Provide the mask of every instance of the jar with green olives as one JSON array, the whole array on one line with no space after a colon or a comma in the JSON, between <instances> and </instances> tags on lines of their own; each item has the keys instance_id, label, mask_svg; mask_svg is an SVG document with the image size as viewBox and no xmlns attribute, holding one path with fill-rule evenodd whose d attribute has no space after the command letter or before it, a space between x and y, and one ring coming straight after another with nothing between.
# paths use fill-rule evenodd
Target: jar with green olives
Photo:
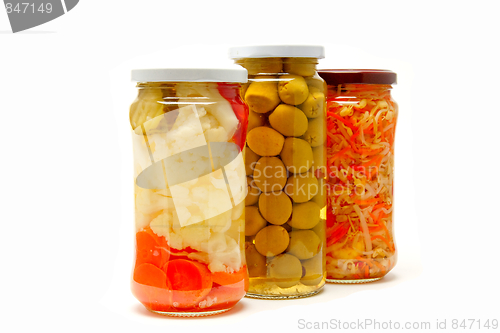
<instances>
[{"instance_id":1,"label":"jar with green olives","mask_svg":"<svg viewBox=\"0 0 500 333\"><path fill-rule=\"evenodd\" d=\"M325 263L325 227L326 215L325 176L326 106L325 102L326 84L316 72L317 60L324 57L323 46L263 46L235 47L230 49L230 56L237 63L248 70L249 82L242 87L241 96L250 108L245 151L245 161L248 189L246 200L246 257L250 283L247 297L278 299L306 297L317 294L324 284L326 276Z\"/></svg>"}]
</instances>

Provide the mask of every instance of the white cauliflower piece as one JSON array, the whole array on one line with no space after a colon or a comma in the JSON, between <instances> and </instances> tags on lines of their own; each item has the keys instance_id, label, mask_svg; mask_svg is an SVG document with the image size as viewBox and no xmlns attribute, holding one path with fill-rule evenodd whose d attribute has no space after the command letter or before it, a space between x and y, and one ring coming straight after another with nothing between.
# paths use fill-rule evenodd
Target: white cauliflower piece
<instances>
[{"instance_id":1,"label":"white cauliflower piece","mask_svg":"<svg viewBox=\"0 0 500 333\"><path fill-rule=\"evenodd\" d=\"M210 264L208 266L209 270L213 272L221 271L225 271L231 273L240 269L242 262L242 254L239 247L237 242L229 236L224 235L226 246L224 247L220 244L221 240L217 239L214 243L214 249L216 244L219 249L225 248L221 251L208 252Z\"/></svg>"},{"instance_id":2,"label":"white cauliflower piece","mask_svg":"<svg viewBox=\"0 0 500 333\"><path fill-rule=\"evenodd\" d=\"M232 210L227 210L229 211L223 212L223 213L211 218L206 221L210 228L212 232L224 232L228 230L231 226L232 222L231 218Z\"/></svg>"},{"instance_id":3,"label":"white cauliflower piece","mask_svg":"<svg viewBox=\"0 0 500 333\"><path fill-rule=\"evenodd\" d=\"M217 88L216 84L211 84L207 86L186 84L184 83L177 84L177 96L180 97L180 101L189 103L189 98L182 99L182 97L208 97L213 104L205 106L206 110L215 117L225 130L228 138L233 136L237 128L239 122L229 102L221 96Z\"/></svg>"},{"instance_id":4,"label":"white cauliflower piece","mask_svg":"<svg viewBox=\"0 0 500 333\"><path fill-rule=\"evenodd\" d=\"M150 190L142 189L136 186L136 199L135 201L136 205L136 209L143 214L148 215L164 209L168 207L173 207L173 202L171 198L160 195Z\"/></svg>"},{"instance_id":5,"label":"white cauliflower piece","mask_svg":"<svg viewBox=\"0 0 500 333\"><path fill-rule=\"evenodd\" d=\"M138 231L148 226L150 223L158 214L147 214L147 215L142 213L138 210L136 208L135 213L135 222L136 230Z\"/></svg>"},{"instance_id":6,"label":"white cauliflower piece","mask_svg":"<svg viewBox=\"0 0 500 333\"><path fill-rule=\"evenodd\" d=\"M225 232L228 236L239 242L240 240L241 235L244 234L245 220L245 216L246 215L242 214L241 215L238 219L234 220L232 220L232 222L230 226Z\"/></svg>"}]
</instances>

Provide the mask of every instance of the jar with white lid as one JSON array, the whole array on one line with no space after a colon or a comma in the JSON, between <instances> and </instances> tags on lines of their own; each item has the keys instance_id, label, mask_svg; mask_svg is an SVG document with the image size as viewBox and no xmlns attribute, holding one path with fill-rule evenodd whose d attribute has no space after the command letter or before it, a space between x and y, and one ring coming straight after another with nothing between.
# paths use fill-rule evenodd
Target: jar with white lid
<instances>
[{"instance_id":1,"label":"jar with white lid","mask_svg":"<svg viewBox=\"0 0 500 333\"><path fill-rule=\"evenodd\" d=\"M245 144L248 110L239 93L241 85L247 82L247 71L236 69L145 69L132 71L132 80L137 82L138 94L130 109L130 119L134 156L135 228L136 242L135 261L131 286L134 296L150 311L169 316L204 316L224 312L232 308L245 294L248 282L244 251L244 204L247 188L242 150Z\"/></svg>"},{"instance_id":2,"label":"jar with white lid","mask_svg":"<svg viewBox=\"0 0 500 333\"><path fill-rule=\"evenodd\" d=\"M229 50L230 56L235 62L248 70L249 81L242 90L242 96L249 107L249 121L245 159L249 188L249 193L246 200L246 253L249 276L249 297L272 299L307 297L317 294L325 282L325 222L326 218L325 175L325 150L326 130L325 105L326 85L316 71L317 60L324 57L324 49L320 46L287 45L233 47Z\"/></svg>"}]
</instances>

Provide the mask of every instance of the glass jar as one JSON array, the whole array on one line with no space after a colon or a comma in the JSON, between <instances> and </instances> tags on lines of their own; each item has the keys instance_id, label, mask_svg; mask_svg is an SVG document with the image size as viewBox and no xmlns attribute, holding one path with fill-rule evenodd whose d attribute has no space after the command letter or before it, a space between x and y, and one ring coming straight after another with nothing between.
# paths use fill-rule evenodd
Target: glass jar
<instances>
[{"instance_id":1,"label":"glass jar","mask_svg":"<svg viewBox=\"0 0 500 333\"><path fill-rule=\"evenodd\" d=\"M325 228L326 212L325 173L326 106L325 99L326 85L316 72L317 59L325 57L323 48L315 46L259 46L255 47L238 47L230 49L230 57L249 71L249 81L242 90L242 96L249 106L249 121L245 159L249 188L249 193L246 199L246 255L249 277L248 297L273 299L306 297L318 293L325 283Z\"/></svg>"},{"instance_id":2,"label":"glass jar","mask_svg":"<svg viewBox=\"0 0 500 333\"><path fill-rule=\"evenodd\" d=\"M327 208L327 248L326 253L327 282L338 283L361 283L379 280L393 268L397 259L393 228L393 214L394 144L398 107L391 95L392 84L396 84L396 73L384 70L320 70L319 74L328 84L327 105L327 181L328 185Z\"/></svg>"},{"instance_id":3,"label":"glass jar","mask_svg":"<svg viewBox=\"0 0 500 333\"><path fill-rule=\"evenodd\" d=\"M130 118L134 155L136 253L131 288L135 297L150 311L169 316L203 316L225 312L234 306L245 294L248 284L248 279L244 253L244 204L247 188L242 150L245 144L248 109L239 96L240 84L247 81L247 71L237 68L233 70L188 69L132 70L132 80L137 81L138 95L130 108Z\"/></svg>"}]
</instances>

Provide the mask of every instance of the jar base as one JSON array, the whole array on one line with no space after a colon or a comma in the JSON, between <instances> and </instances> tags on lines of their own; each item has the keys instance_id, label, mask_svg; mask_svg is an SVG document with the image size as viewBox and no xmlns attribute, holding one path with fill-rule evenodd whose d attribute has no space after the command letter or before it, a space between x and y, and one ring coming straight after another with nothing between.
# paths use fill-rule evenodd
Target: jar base
<instances>
[{"instance_id":1,"label":"jar base","mask_svg":"<svg viewBox=\"0 0 500 333\"><path fill-rule=\"evenodd\" d=\"M331 279L326 279L327 284L328 283L337 284L360 284L373 282L382 279L382 277L376 277L378 278L360 279L351 280Z\"/></svg>"},{"instance_id":2,"label":"jar base","mask_svg":"<svg viewBox=\"0 0 500 333\"><path fill-rule=\"evenodd\" d=\"M216 310L212 311L198 312L171 312L157 311L149 309L148 310L153 313L165 316L176 317L203 317L215 315L227 312L228 311L233 308L227 308L229 309Z\"/></svg>"},{"instance_id":3,"label":"jar base","mask_svg":"<svg viewBox=\"0 0 500 333\"><path fill-rule=\"evenodd\" d=\"M263 294L253 293L247 292L245 296L245 297L249 298L260 299L277 300L292 299L304 298L313 296L317 294L318 294L321 289L320 287L320 289L312 291L307 293L295 295L279 295Z\"/></svg>"}]
</instances>

